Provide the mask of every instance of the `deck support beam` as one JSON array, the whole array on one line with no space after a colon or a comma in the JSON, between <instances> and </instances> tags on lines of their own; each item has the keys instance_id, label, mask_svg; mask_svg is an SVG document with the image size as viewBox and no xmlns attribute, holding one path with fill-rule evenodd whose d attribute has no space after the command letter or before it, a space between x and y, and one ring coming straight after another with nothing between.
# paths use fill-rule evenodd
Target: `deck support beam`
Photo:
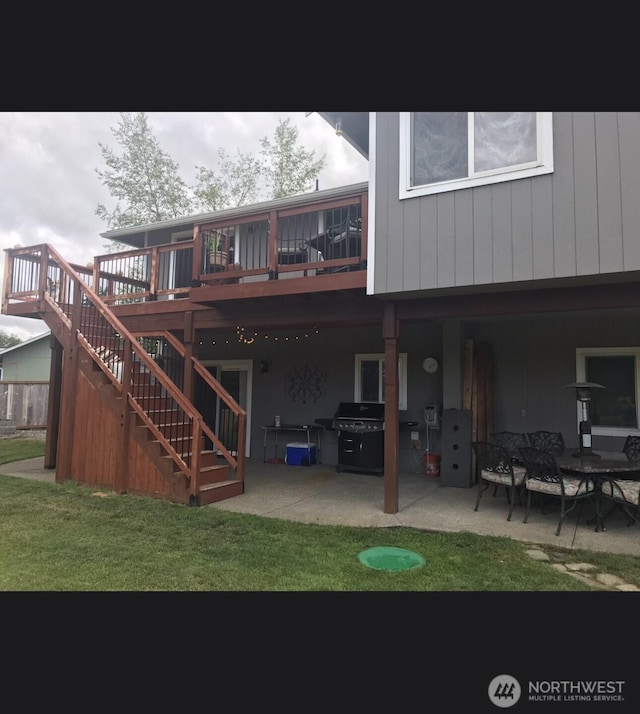
<instances>
[{"instance_id":1,"label":"deck support beam","mask_svg":"<svg viewBox=\"0 0 640 714\"><path fill-rule=\"evenodd\" d=\"M384 450L384 512L394 514L398 512L399 506L399 384L398 370L399 350L399 322L396 317L394 302L387 302L384 306L382 329L385 347L384 391L385 409Z\"/></svg>"}]
</instances>

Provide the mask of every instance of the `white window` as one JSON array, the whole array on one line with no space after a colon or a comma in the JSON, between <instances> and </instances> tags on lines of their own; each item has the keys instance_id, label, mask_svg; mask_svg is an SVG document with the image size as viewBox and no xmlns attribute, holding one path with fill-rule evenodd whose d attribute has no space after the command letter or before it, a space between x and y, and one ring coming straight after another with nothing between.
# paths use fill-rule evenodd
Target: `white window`
<instances>
[{"instance_id":1,"label":"white window","mask_svg":"<svg viewBox=\"0 0 640 714\"><path fill-rule=\"evenodd\" d=\"M355 381L354 402L384 403L384 354L357 354L355 364ZM399 410L407 410L407 354L402 352L399 356L398 372L399 386Z\"/></svg>"},{"instance_id":2,"label":"white window","mask_svg":"<svg viewBox=\"0 0 640 714\"><path fill-rule=\"evenodd\" d=\"M400 112L400 199L442 192L545 174L553 172L552 112Z\"/></svg>"},{"instance_id":3,"label":"white window","mask_svg":"<svg viewBox=\"0 0 640 714\"><path fill-rule=\"evenodd\" d=\"M640 382L640 347L614 348L580 348L576 350L576 377L579 382L586 381L602 385L605 389L597 388L591 389L591 400L588 404L589 416L593 435L621 436L640 433L638 407L640 396L638 391ZM581 412L578 404L578 422L581 421Z\"/></svg>"}]
</instances>

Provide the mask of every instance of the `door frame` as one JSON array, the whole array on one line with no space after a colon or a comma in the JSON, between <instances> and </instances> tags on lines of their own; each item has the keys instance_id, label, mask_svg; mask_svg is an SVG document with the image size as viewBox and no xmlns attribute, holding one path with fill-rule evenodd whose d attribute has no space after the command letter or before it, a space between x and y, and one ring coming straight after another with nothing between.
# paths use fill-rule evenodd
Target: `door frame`
<instances>
[{"instance_id":1,"label":"door frame","mask_svg":"<svg viewBox=\"0 0 640 714\"><path fill-rule=\"evenodd\" d=\"M253 360L229 359L220 360L214 359L201 359L200 362L208 369L212 367L218 368L218 371L239 371L246 372L246 405L241 405L245 410L247 415L246 422L246 431L247 437L245 441L245 457L250 459L251 453L251 440L250 436L251 432L252 396L253 378Z\"/></svg>"}]
</instances>

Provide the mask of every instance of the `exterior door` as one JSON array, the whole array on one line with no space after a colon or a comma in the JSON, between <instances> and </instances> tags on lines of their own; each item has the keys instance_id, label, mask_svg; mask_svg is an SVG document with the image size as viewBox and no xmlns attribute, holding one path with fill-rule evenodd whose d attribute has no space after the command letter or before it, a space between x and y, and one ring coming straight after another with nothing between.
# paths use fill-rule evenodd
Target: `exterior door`
<instances>
[{"instance_id":1,"label":"exterior door","mask_svg":"<svg viewBox=\"0 0 640 714\"><path fill-rule=\"evenodd\" d=\"M202 362L212 375L247 413L247 434L245 456L250 458L250 445L251 409L252 361L234 360L217 362L208 360ZM237 445L235 441L236 429L236 418L225 402L215 395L209 388L196 388L196 407L202 414L206 422L230 452L236 455L237 451ZM209 439L205 439L206 448L213 448Z\"/></svg>"}]
</instances>

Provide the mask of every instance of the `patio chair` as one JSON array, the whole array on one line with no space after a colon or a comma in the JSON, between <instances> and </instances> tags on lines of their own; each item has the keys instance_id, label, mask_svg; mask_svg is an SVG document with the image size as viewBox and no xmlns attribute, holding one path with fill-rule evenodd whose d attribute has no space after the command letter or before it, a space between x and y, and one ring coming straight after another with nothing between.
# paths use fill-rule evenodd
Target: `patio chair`
<instances>
[{"instance_id":1,"label":"patio chair","mask_svg":"<svg viewBox=\"0 0 640 714\"><path fill-rule=\"evenodd\" d=\"M493 432L491 435L493 442L501 446L504 446L509 451L513 458L520 459L519 449L524 446L529 446L528 438L526 433L521 433L509 431Z\"/></svg>"},{"instance_id":2,"label":"patio chair","mask_svg":"<svg viewBox=\"0 0 640 714\"><path fill-rule=\"evenodd\" d=\"M600 494L603 499L612 503L612 508L602 520L612 513L615 508L619 506L623 511L627 517L627 525L630 526L640 519L640 480L624 479L619 479L611 477L606 477L601 480L600 487Z\"/></svg>"},{"instance_id":3,"label":"patio chair","mask_svg":"<svg viewBox=\"0 0 640 714\"><path fill-rule=\"evenodd\" d=\"M565 518L582 499L595 497L597 530L600 525L599 512L597 498L598 493L593 476L573 477L562 473L554 454L549 451L531 447L521 447L520 452L522 461L526 470L524 487L527 492L527 502L524 523L528 522L530 510L532 493L538 493L542 498L540 511L544 514L544 496L552 496L560 499L560 517L555 535L559 535Z\"/></svg>"},{"instance_id":4,"label":"patio chair","mask_svg":"<svg viewBox=\"0 0 640 714\"><path fill-rule=\"evenodd\" d=\"M482 494L492 483L497 486L504 486L507 492L509 506L507 521L511 520L513 508L516 500L520 500L520 495L522 490L525 472L523 467L514 465L512 457L508 450L503 446L489 442L472 442L472 446L476 459L478 490L474 511L478 510Z\"/></svg>"},{"instance_id":5,"label":"patio chair","mask_svg":"<svg viewBox=\"0 0 640 714\"><path fill-rule=\"evenodd\" d=\"M528 433L529 446L538 449L549 452L557 456L562 455L566 448L564 439L562 433L558 432L542 430Z\"/></svg>"},{"instance_id":6,"label":"patio chair","mask_svg":"<svg viewBox=\"0 0 640 714\"><path fill-rule=\"evenodd\" d=\"M529 445L528 439L526 433L522 433L507 431L500 431L491 434L492 441L497 444L506 447L512 458L518 463L520 458L519 449L520 447ZM495 496L497 492L498 484L495 484L493 492L493 496Z\"/></svg>"},{"instance_id":7,"label":"patio chair","mask_svg":"<svg viewBox=\"0 0 640 714\"><path fill-rule=\"evenodd\" d=\"M630 460L640 460L640 436L628 435L624 443L622 450Z\"/></svg>"}]
</instances>

